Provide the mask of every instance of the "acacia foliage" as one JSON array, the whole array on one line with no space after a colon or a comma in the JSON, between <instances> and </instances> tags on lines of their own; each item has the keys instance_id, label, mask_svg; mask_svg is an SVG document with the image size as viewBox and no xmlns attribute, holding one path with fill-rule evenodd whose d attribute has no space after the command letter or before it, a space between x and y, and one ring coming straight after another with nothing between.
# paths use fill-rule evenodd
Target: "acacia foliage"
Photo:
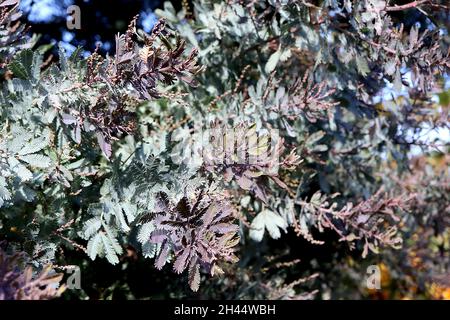
<instances>
[{"instance_id":1,"label":"acacia foliage","mask_svg":"<svg viewBox=\"0 0 450 320\"><path fill-rule=\"evenodd\" d=\"M319 276L323 278L322 297L336 284L333 267L317 273L314 267L301 275L295 270L299 260L283 261L292 254L267 246L270 238L282 242L286 233L294 233L311 246L335 246L338 267L352 249L368 260L391 250L409 250L408 233L430 228L434 221L440 221L433 235L442 238L442 248L448 247L448 198L432 196L433 205L443 204L430 221L424 218L434 180L448 176L448 169L427 173L432 183L425 187L397 184L413 169L408 154L414 146L437 149L441 155L448 151L443 143L419 140L424 129L448 129L448 92L445 86L449 65L448 39L443 22L446 18L444 4L427 0L419 5L431 18L418 24L410 23L395 13L418 8L403 7L381 0L353 1L195 1L191 11L175 12L170 3L156 13L162 17L149 35L138 30L134 19L125 34L116 36L116 55L104 57L95 52L83 60L78 49L68 58L61 48L58 64L45 65L42 52L14 46L18 39L9 19L2 20L3 50L9 54L6 64L8 75L2 83L0 125L0 232L14 250L27 252L36 266L64 262L64 251L84 251L90 259L105 258L112 264L122 263L126 246L130 245L144 257L153 259L157 270L171 262L174 273L186 273L191 290L199 291L202 273L222 277L207 281L211 298L223 291L230 297L311 299L318 291L298 291L296 286ZM270 141L277 157L259 157L257 162L242 163L233 158L237 149L246 156L261 155ZM2 1L2 16L15 15L17 1ZM428 280L449 270L434 262ZM337 246L326 234L349 246ZM203 140L204 131L209 131L214 139ZM231 142L223 132L234 132ZM197 153L207 147L211 154ZM298 276L291 282L289 274Z\"/></svg>"},{"instance_id":2,"label":"acacia foliage","mask_svg":"<svg viewBox=\"0 0 450 320\"><path fill-rule=\"evenodd\" d=\"M26 258L23 252L17 253L10 255L6 254L3 248L0 248L0 300L44 300L59 297L65 288L59 284L62 278L62 274L53 273L51 266L47 266L38 274L33 275L33 271L31 266L26 267L23 271L21 267L25 262Z\"/></svg>"}]
</instances>

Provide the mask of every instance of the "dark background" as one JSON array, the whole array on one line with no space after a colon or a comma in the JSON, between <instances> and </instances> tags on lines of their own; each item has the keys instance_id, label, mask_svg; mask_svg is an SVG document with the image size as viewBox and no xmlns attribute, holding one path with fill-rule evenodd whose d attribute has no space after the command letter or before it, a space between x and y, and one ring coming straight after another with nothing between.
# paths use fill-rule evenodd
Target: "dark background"
<instances>
[{"instance_id":1,"label":"dark background","mask_svg":"<svg viewBox=\"0 0 450 320\"><path fill-rule=\"evenodd\" d=\"M100 53L114 53L114 38L118 32L123 33L135 15L139 14L138 26L149 33L157 19L153 11L157 8L162 8L164 0L144 0L140 1L126 0L21 0L21 9L23 13L23 19L31 28L32 32L41 36L37 44L55 44L52 53L56 53L59 41L69 55L78 45L84 48L86 56L99 45ZM72 5L78 5L81 10L81 30L68 30L67 25L67 8ZM182 9L181 1L171 1L176 9Z\"/></svg>"}]
</instances>

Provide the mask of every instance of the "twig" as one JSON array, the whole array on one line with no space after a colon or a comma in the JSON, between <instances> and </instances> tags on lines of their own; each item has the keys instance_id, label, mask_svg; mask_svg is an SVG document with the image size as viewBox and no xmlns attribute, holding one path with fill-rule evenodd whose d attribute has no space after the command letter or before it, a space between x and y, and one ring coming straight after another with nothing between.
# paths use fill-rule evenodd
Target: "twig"
<instances>
[{"instance_id":1,"label":"twig","mask_svg":"<svg viewBox=\"0 0 450 320\"><path fill-rule=\"evenodd\" d=\"M429 0L421 0L419 1L415 1L402 5L389 6L385 8L386 13L387 12L400 11L410 9L426 3L431 1Z\"/></svg>"}]
</instances>

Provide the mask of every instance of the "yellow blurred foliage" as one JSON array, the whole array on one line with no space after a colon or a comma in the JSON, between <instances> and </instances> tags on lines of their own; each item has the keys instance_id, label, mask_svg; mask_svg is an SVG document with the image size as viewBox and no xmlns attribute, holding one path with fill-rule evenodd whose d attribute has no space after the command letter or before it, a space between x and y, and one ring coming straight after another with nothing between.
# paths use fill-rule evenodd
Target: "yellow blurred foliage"
<instances>
[{"instance_id":1,"label":"yellow blurred foliage","mask_svg":"<svg viewBox=\"0 0 450 320\"><path fill-rule=\"evenodd\" d=\"M450 300L450 287L443 287L435 283L432 283L428 290L428 291L430 295L433 299L442 300Z\"/></svg>"}]
</instances>

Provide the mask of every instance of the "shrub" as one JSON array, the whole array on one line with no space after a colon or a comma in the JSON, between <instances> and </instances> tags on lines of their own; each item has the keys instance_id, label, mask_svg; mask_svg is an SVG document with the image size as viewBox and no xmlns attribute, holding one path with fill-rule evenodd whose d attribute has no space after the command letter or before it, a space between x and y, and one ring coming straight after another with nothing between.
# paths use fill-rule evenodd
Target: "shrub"
<instances>
[{"instance_id":1,"label":"shrub","mask_svg":"<svg viewBox=\"0 0 450 320\"><path fill-rule=\"evenodd\" d=\"M426 293L425 287L448 272L448 204L448 144L420 139L424 130L448 130L448 93L445 84L449 66L448 35L439 30L445 5L427 0L419 5L434 18L419 26L406 20L402 10L417 11L418 2L400 6L378 0L356 1L226 1L196 1L191 14L175 11L170 3L156 13L162 17L149 35L138 29L134 18L125 34L117 35L115 55L105 57L94 51L86 60L80 57L81 48L68 57L61 48L58 65L44 63L44 52L20 44L22 29L15 26L18 2L5 0L1 4L1 60L6 72L0 95L0 233L14 251L27 252L34 267L65 264L66 256L77 250L92 259L105 258L109 263L126 265L126 248L153 260L158 270L171 261L175 274L186 272L190 288L205 297L309 299L315 297L363 297L372 294L361 289L361 266L385 260L389 268L400 268L403 276L396 279L399 295L406 296L412 281L418 285L415 296ZM295 248L299 244L308 249L326 247L334 263L318 268L314 255L305 266ZM384 258L394 251L406 255L425 247L419 262L426 264L419 276L407 275L412 270L407 261ZM350 276L352 292L346 292L338 283ZM413 164L439 157L439 166ZM410 152L419 145L427 153L413 158ZM317 277L323 285L312 284ZM424 240L418 234L430 234ZM199 283L205 277L205 289Z\"/></svg>"}]
</instances>

